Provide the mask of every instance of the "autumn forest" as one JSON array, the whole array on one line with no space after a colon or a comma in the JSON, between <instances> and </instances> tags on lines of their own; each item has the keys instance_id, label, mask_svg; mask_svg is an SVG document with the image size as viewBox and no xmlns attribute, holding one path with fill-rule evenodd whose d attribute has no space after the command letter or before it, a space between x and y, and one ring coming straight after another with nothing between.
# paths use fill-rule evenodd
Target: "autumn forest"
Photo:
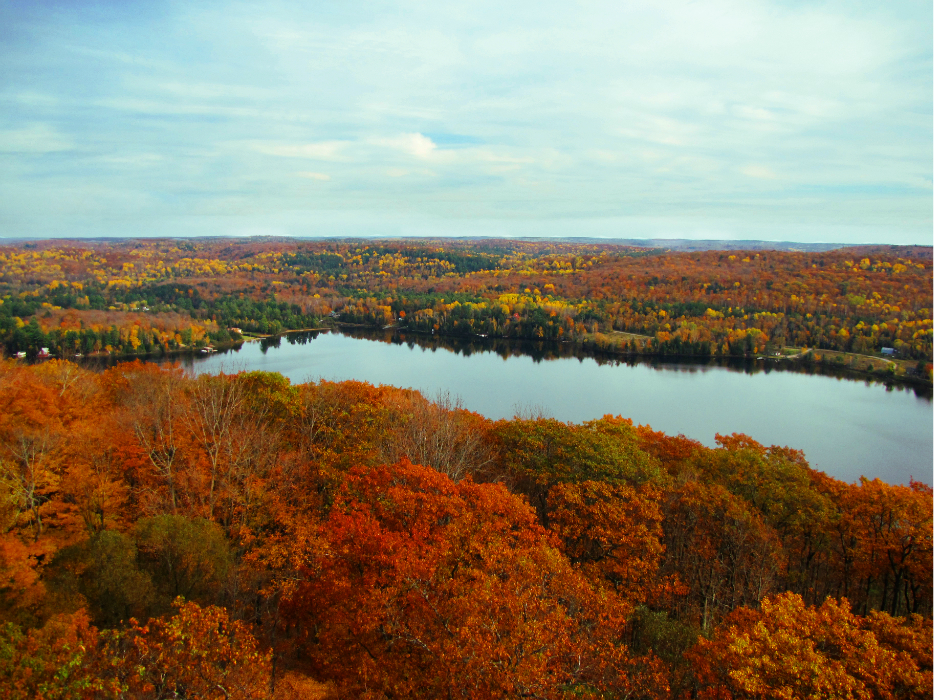
<instances>
[{"instance_id":1,"label":"autumn forest","mask_svg":"<svg viewBox=\"0 0 934 700\"><path fill-rule=\"evenodd\" d=\"M675 356L732 357L829 352L841 365L889 347L902 361L884 368L888 373L929 379L932 356L932 257L930 248L882 246L809 253L772 250L681 252L608 245L513 241L307 241L204 239L200 240L133 240L114 243L43 241L0 247L0 339L5 354L35 357L44 346L55 356L159 354L240 340L246 334L269 334L320 326L323 321L382 327L389 325L429 334L563 341L609 352Z\"/></svg>"},{"instance_id":2,"label":"autumn forest","mask_svg":"<svg viewBox=\"0 0 934 700\"><path fill-rule=\"evenodd\" d=\"M765 250L676 252L591 244L508 241L217 241L36 242L0 247L0 470L0 687L8 698L555 698L928 698L932 687L932 491L927 483L842 482L814 469L794 446L767 446L726 429L713 448L611 415L577 424L528 413L495 422L465 409L455 397L350 381L293 384L281 375L257 371L192 377L175 365L140 360L328 324L399 327L424 334L555 340L615 353L714 357L821 353L878 358L893 377L930 382L932 351L931 248L850 248L816 253ZM97 371L80 365L82 355L126 360Z\"/></svg>"}]
</instances>

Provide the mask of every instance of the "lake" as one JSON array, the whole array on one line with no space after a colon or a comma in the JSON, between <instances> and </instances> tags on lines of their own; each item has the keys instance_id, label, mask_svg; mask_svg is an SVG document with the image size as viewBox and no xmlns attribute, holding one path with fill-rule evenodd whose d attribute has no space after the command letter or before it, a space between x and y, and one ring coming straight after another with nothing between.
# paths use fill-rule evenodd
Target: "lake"
<instances>
[{"instance_id":1,"label":"lake","mask_svg":"<svg viewBox=\"0 0 934 700\"><path fill-rule=\"evenodd\" d=\"M620 415L669 434L682 434L714 447L716 433L744 433L766 445L784 445L803 450L811 465L849 483L863 475L905 485L913 477L930 485L934 458L934 416L929 388L892 387L876 382L777 369L775 362L707 363L669 362L629 362L581 354L569 345L473 340L468 342L395 333L352 332L296 333L279 339L245 343L239 348L208 355L182 358L182 364L195 374L257 370L282 373L295 383L324 379L337 381L350 379L417 389L430 397L444 390L461 399L465 407L495 420L533 411L564 421L581 422L608 414Z\"/></svg>"}]
</instances>

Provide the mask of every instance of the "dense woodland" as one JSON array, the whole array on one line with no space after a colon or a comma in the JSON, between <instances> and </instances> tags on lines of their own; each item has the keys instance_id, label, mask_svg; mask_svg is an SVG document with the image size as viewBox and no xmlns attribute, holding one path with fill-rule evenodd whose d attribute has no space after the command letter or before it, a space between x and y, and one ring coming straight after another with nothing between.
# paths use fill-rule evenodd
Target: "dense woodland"
<instances>
[{"instance_id":1,"label":"dense woodland","mask_svg":"<svg viewBox=\"0 0 934 700\"><path fill-rule=\"evenodd\" d=\"M204 239L200 240L135 240L112 243L45 241L0 247L0 344L7 355L37 356L45 346L55 356L162 353L240 340L243 333L266 334L321 326L323 320L382 327L390 325L428 334L565 341L612 352L680 356L758 356L776 354L789 347L878 355L884 347L913 362L912 373L930 379L932 352L932 248L886 246L818 252L758 251L673 252L609 245L514 241L309 241Z\"/></svg>"},{"instance_id":2,"label":"dense woodland","mask_svg":"<svg viewBox=\"0 0 934 700\"><path fill-rule=\"evenodd\" d=\"M464 410L452 398L354 382L293 385L280 375L258 372L190 378L177 369L133 361L96 373L57 359L33 365L7 360L0 367L0 689L9 698L927 698L932 688L932 490L922 482L897 487L870 479L847 485L809 467L800 451L763 446L740 434L719 436L716 450L611 416L575 425L529 414L495 422ZM840 258L824 253L824 271L801 282L840 279L901 295L865 311L880 322L897 300L899 325L931 314L910 302L913 280L930 279L930 261L904 263L900 272L845 267ZM125 289L103 282L92 288L112 305L141 303L181 315L176 296L158 308L154 289L173 289L192 302L191 313L228 303L216 288L227 279L198 273L163 286L129 276ZM18 273L33 290L7 304L49 303L53 319L69 315L44 278L3 265L7 282ZM305 314L324 314L329 297L306 291L291 282L275 295ZM600 258L592 266L660 272L668 256ZM768 263L720 260L717 254L700 259L724 276ZM834 303L801 291L801 312L816 316ZM480 280L555 279L514 270ZM772 287L783 297L795 278L776 274ZM70 272L59 257L54 275L86 275L92 263ZM431 284L467 285L475 278L466 272ZM292 267L269 273L292 280ZM784 333L797 313L786 308ZM569 273L563 295L580 279Z\"/></svg>"}]
</instances>

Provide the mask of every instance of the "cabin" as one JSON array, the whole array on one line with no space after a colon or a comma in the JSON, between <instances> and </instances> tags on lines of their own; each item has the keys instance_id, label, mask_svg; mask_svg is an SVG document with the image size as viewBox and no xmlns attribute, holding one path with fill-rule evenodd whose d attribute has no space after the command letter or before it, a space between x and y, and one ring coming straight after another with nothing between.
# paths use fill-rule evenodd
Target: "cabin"
<instances>
[{"instance_id":1,"label":"cabin","mask_svg":"<svg viewBox=\"0 0 934 700\"><path fill-rule=\"evenodd\" d=\"M42 347L39 351L37 357L40 358L46 358L50 357L50 352L48 347Z\"/></svg>"},{"instance_id":2,"label":"cabin","mask_svg":"<svg viewBox=\"0 0 934 700\"><path fill-rule=\"evenodd\" d=\"M893 348L887 347L883 347L881 350L881 354L884 356L895 356L897 351Z\"/></svg>"}]
</instances>

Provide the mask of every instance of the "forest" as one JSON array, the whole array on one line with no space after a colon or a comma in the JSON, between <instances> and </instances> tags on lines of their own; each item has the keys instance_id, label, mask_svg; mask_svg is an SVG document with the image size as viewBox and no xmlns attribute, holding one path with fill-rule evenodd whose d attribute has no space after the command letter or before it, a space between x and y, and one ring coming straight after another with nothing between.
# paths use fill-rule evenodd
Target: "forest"
<instances>
[{"instance_id":1,"label":"forest","mask_svg":"<svg viewBox=\"0 0 934 700\"><path fill-rule=\"evenodd\" d=\"M132 361L95 373L63 359L34 363L0 360L0 684L6 698L645 698L929 698L932 685L932 488L926 484L892 485L866 478L850 485L813 469L794 447L762 445L739 433L718 435L715 449L610 415L576 425L530 413L495 422L463 409L455 398L357 382L292 384L278 373L187 376L179 367ZM218 329L264 301L220 291L227 273L156 284L126 254L127 286L63 280L84 316L118 324L143 302L168 318L186 297L201 328L213 332L199 311L213 308ZM866 297L857 307L878 322L899 305L897 329L931 316L913 302L931 262L904 259L902 272L848 266L824 252L824 274L774 277L775 300L794 288L801 304L783 311L788 334L793 314L830 315L836 301L820 300L818 283L841 275ZM92 253L73 269L40 253L16 271L4 264L5 284L32 285L26 296L4 297L37 326L71 313L43 275L85 275L104 265ZM266 263L273 278L308 277L308 290L292 285L274 295L292 314L323 314L331 301L363 293L367 275L344 287L317 287L301 266L345 274L344 257L297 258ZM451 255L433 259L458 271L431 284L456 287L499 279L557 280L559 275L484 272L494 261ZM599 258L592 264L657 273L667 256ZM433 293L414 279L385 305ZM709 293L735 304L753 304L741 286ZM760 263L724 260L722 273ZM571 272L563 296L579 283ZM543 270L548 255L527 264Z\"/></svg>"},{"instance_id":2,"label":"forest","mask_svg":"<svg viewBox=\"0 0 934 700\"><path fill-rule=\"evenodd\" d=\"M753 357L832 353L837 363L855 366L857 357L896 357L876 368L930 382L932 355L932 248L913 246L848 247L819 253L765 250L683 252L605 244L510 240L290 240L258 239L127 240L114 242L40 241L0 246L0 346L6 356L69 358L80 355L142 356L194 350L247 338L342 323L449 336L560 341L610 353L707 357Z\"/></svg>"}]
</instances>

